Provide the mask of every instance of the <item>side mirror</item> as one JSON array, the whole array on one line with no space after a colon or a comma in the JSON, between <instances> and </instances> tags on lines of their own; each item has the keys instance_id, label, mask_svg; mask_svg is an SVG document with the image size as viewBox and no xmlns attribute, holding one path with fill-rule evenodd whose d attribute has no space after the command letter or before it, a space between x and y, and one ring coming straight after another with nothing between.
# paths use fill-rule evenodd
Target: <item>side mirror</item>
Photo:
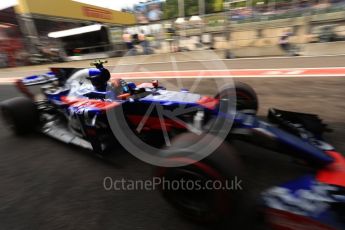
<instances>
[{"instance_id":1,"label":"side mirror","mask_svg":"<svg viewBox=\"0 0 345 230\"><path fill-rule=\"evenodd\" d=\"M98 59L100 60L96 60L90 63L91 66L94 66L98 69L104 68L103 65L104 64L109 62L106 60L102 60Z\"/></svg>"}]
</instances>

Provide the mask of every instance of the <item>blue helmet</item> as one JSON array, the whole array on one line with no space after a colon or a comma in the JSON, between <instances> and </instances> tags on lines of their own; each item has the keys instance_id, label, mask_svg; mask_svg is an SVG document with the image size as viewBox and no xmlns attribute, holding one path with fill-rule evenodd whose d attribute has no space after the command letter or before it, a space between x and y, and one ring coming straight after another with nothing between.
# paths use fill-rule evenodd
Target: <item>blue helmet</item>
<instances>
[{"instance_id":1,"label":"blue helmet","mask_svg":"<svg viewBox=\"0 0 345 230\"><path fill-rule=\"evenodd\" d=\"M108 70L104 68L90 68L89 70L89 74L88 78L97 91L105 91L107 86L107 83L110 79L110 74Z\"/></svg>"}]
</instances>

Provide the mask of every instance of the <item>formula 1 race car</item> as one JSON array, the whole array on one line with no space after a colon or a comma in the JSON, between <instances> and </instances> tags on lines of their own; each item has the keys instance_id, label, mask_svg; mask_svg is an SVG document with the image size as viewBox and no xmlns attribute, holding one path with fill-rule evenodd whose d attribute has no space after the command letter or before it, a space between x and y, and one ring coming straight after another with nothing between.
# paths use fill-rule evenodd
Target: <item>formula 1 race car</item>
<instances>
[{"instance_id":1,"label":"formula 1 race car","mask_svg":"<svg viewBox=\"0 0 345 230\"><path fill-rule=\"evenodd\" d=\"M116 144L117 137L112 129L107 114L111 111L120 110L133 134L147 143L151 135L155 144L162 149L156 155L164 155L168 162L179 162L192 163L177 167L157 167L157 175L167 181L178 181L182 179L201 183L201 189L209 181L225 182L241 174L239 161L235 155L235 151L228 145L234 140L240 140L279 152L287 154L308 164L316 172L300 179L265 191L262 197L262 204L268 221L274 229L345 229L344 213L345 209L345 158L322 139L322 134L329 130L316 115L292 112L275 109L269 109L268 121L264 121L257 117L258 101L255 91L249 86L243 83L236 83L233 89L226 88L213 97L192 93L185 89L180 91L169 91L155 80L149 83L137 84L120 79L112 79L110 73L103 65L104 61L96 61L93 68L82 69L62 68L52 68L48 74L27 77L17 81L16 86L27 97L18 97L1 102L1 113L6 124L17 134L22 134L36 130L61 141L92 150L99 154L104 154ZM170 204L186 216L195 220L208 222L235 218L244 198L242 191L192 189L187 191L183 189L161 189L162 194ZM222 137L226 140L209 155L199 161L192 161L189 151L194 151L190 146L196 143L202 148L208 146L213 141ZM157 104L165 110L174 111L183 108L188 113L166 113L167 117L161 117L157 111L152 112L142 121L152 104ZM158 139L166 133L174 139L165 148ZM197 135L188 131L204 131ZM168 117L173 114L177 117ZM121 123L118 129L123 128Z\"/></svg>"},{"instance_id":2,"label":"formula 1 race car","mask_svg":"<svg viewBox=\"0 0 345 230\"><path fill-rule=\"evenodd\" d=\"M214 109L219 99L194 94L183 88L180 92L166 90L156 79L149 83L136 84L122 79L111 79L111 74L103 65L106 61L96 61L91 63L95 68L78 69L74 68L51 68L51 72L40 75L26 77L17 81L15 86L27 97L18 97L1 102L1 108L2 116L11 129L17 134L24 134L36 130L61 141L89 149L101 154L105 152L114 145L114 136L108 123L107 112L121 108L129 125L136 128L146 111L150 109L150 105L157 103L167 110L173 110L182 105L186 108L193 107L190 113L179 117L180 121L185 122L185 125L171 119L164 118L165 129L170 133L179 133L185 131L188 125L193 126L194 118L199 109L205 111L205 118L214 115ZM153 112L147 120L140 134L134 130L133 131L141 137L147 139L147 134L149 135L162 130L157 113ZM242 93L245 97L254 99L249 102L238 105L240 109L248 111L250 106L255 111L258 107L254 93L246 84L237 84L237 91ZM242 101L239 95L238 104ZM246 95L246 90L251 95Z\"/></svg>"}]
</instances>

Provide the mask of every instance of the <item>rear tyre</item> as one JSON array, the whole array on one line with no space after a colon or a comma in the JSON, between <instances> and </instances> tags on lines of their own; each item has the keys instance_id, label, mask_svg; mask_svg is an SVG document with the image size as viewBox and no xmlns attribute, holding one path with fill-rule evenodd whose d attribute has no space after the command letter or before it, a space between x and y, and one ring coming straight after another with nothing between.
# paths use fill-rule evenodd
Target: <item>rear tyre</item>
<instances>
[{"instance_id":1,"label":"rear tyre","mask_svg":"<svg viewBox=\"0 0 345 230\"><path fill-rule=\"evenodd\" d=\"M160 191L164 198L180 213L184 216L195 221L204 223L225 222L233 222L239 212L242 197L242 193L241 189L236 190L232 183L236 180L241 180L241 172L240 163L235 155L235 151L224 142L220 147L213 152L210 156L200 161L183 167L161 168L157 169L156 174L165 182ZM183 157L179 157L179 149L185 149L199 141L200 137L194 134L186 133L175 137L172 142L170 158L171 161L180 161L190 162L190 159ZM177 180L180 182L177 189L173 187ZM206 145L209 143L200 143ZM214 186L218 188L211 188ZM171 186L169 189L168 184ZM184 183L181 182L183 179Z\"/></svg>"},{"instance_id":2,"label":"rear tyre","mask_svg":"<svg viewBox=\"0 0 345 230\"><path fill-rule=\"evenodd\" d=\"M234 98L233 97L234 92L236 92L236 107L237 111L239 111L250 114L256 114L258 110L259 106L258 98L256 93L255 91L252 87L247 84L240 82L235 82L235 90L231 89L225 89L216 95L215 98L226 99Z\"/></svg>"},{"instance_id":3,"label":"rear tyre","mask_svg":"<svg viewBox=\"0 0 345 230\"><path fill-rule=\"evenodd\" d=\"M39 117L37 109L33 101L27 98L23 97L17 97L1 102L0 107L1 115L5 123L14 133L19 135L24 134L31 132L35 129L39 122Z\"/></svg>"}]
</instances>

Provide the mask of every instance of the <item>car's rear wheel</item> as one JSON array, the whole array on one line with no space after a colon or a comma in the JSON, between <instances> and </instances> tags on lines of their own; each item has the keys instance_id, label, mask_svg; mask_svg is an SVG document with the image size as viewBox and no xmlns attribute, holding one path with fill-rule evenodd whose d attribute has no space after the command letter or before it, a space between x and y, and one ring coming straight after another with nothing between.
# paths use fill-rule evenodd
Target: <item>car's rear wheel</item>
<instances>
[{"instance_id":1,"label":"car's rear wheel","mask_svg":"<svg viewBox=\"0 0 345 230\"><path fill-rule=\"evenodd\" d=\"M249 85L242 82L235 82L235 91L231 88L227 89L225 89L216 95L215 97L221 99L229 99L234 98L234 93L236 93L236 107L237 111L240 111L246 113L252 114L256 114L258 110L259 106L258 98L256 93L254 89L250 86Z\"/></svg>"},{"instance_id":2,"label":"car's rear wheel","mask_svg":"<svg viewBox=\"0 0 345 230\"><path fill-rule=\"evenodd\" d=\"M225 143L224 143L209 156L198 162L182 167L158 168L156 174L165 182L160 190L164 198L176 209L183 215L193 220L200 222L216 222L233 220L235 217L240 205L242 194L241 188L235 188L234 184L236 180L241 180L241 168L239 160L235 157L235 151ZM186 133L180 135L173 139L171 148L170 160L174 161L193 162L185 157L179 158L179 149L184 149L193 144L199 141L200 137L194 134ZM200 144L206 145L209 143L202 143L202 139Z\"/></svg>"},{"instance_id":3,"label":"car's rear wheel","mask_svg":"<svg viewBox=\"0 0 345 230\"><path fill-rule=\"evenodd\" d=\"M37 109L33 101L28 98L22 97L17 97L1 102L0 107L1 111L1 115L5 124L16 134L25 134L33 131L39 122L39 117Z\"/></svg>"}]
</instances>

